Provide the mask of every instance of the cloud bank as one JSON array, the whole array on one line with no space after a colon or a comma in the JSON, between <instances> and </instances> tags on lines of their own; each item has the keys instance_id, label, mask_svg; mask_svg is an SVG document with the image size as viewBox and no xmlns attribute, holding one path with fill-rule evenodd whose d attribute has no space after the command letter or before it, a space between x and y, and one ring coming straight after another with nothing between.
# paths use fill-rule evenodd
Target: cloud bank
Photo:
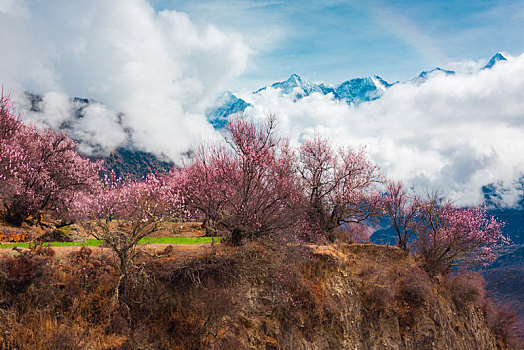
<instances>
[{"instance_id":1,"label":"cloud bank","mask_svg":"<svg viewBox=\"0 0 524 350\"><path fill-rule=\"evenodd\" d=\"M239 35L223 33L215 27L195 25L185 13L166 10L157 13L146 0L95 0L91 1L67 0L46 1L0 0L0 78L5 88L12 91L23 118L45 126L58 127L67 123L79 139L92 139L95 146L109 151L130 139L134 145L140 149L175 159L200 137L213 137L214 132L202 113L205 107L230 81L244 70L251 51ZM80 120L76 120L72 112L74 107L65 96L87 97L102 102L85 109ZM39 102L40 114L31 112L28 108L31 104L23 93L26 89L43 95L43 101Z\"/></svg>"},{"instance_id":2,"label":"cloud bank","mask_svg":"<svg viewBox=\"0 0 524 350\"><path fill-rule=\"evenodd\" d=\"M257 94L240 96L254 105L246 111L252 115L276 113L292 141L297 143L314 133L326 136L338 144L366 145L371 156L387 174L404 180L420 192L429 189L437 189L455 199L459 205L480 204L483 199L482 187L489 184L497 184L500 205L514 206L524 194L523 178L524 173L524 54L504 62L500 62L491 69L477 70L469 74L459 73L454 76L434 75L424 84L404 83L393 85L379 100L349 106L343 101L335 101L331 95L313 94L296 102L276 89L268 89Z\"/></svg>"}]
</instances>

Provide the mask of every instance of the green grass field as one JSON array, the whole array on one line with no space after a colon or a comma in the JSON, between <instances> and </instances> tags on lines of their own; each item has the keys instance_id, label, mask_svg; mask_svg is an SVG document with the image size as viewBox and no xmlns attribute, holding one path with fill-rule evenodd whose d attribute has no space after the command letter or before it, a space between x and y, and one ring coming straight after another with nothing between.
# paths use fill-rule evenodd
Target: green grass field
<instances>
[{"instance_id":1,"label":"green grass field","mask_svg":"<svg viewBox=\"0 0 524 350\"><path fill-rule=\"evenodd\" d=\"M195 244L210 243L213 239L210 237L147 237L140 240L138 244ZM89 239L82 242L54 242L44 243L44 245L50 245L55 247L64 246L99 246L103 244L103 241L98 240L94 239ZM0 243L0 248L26 247L28 247L30 243ZM215 238L215 241L220 241L221 238Z\"/></svg>"}]
</instances>

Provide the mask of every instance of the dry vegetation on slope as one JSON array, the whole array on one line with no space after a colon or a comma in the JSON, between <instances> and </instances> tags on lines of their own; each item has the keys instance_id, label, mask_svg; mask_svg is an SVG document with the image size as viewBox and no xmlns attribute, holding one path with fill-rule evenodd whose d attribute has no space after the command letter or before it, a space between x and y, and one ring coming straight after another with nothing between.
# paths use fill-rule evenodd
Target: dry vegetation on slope
<instances>
[{"instance_id":1,"label":"dry vegetation on slope","mask_svg":"<svg viewBox=\"0 0 524 350\"><path fill-rule=\"evenodd\" d=\"M500 317L484 317L490 306L484 299L483 290L475 276L464 278L430 278L409 255L397 248L365 244L308 246L282 245L255 242L239 247L220 246L186 258L168 250L163 258L141 257L132 273L127 306L112 302L118 277L112 255L94 254L87 247L61 259L54 258L51 248L41 248L17 257L0 258L0 343L6 349L325 349L494 349L509 345L512 340Z\"/></svg>"}]
</instances>

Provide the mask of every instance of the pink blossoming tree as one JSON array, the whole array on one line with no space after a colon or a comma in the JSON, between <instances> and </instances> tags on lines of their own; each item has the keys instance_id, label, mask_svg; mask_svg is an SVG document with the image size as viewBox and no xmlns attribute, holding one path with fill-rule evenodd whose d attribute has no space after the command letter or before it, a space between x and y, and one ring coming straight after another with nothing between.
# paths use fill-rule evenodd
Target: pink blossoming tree
<instances>
[{"instance_id":1,"label":"pink blossoming tree","mask_svg":"<svg viewBox=\"0 0 524 350\"><path fill-rule=\"evenodd\" d=\"M166 177L149 176L145 181L132 181L116 179L108 177L90 192L76 194L72 214L80 220L80 224L94 237L105 242L117 256L120 275L116 296L125 304L126 300L126 291L128 278L138 252L137 247L138 242L160 228L163 221L170 220L183 220L187 215L182 194L168 181L172 181Z\"/></svg>"},{"instance_id":2,"label":"pink blossoming tree","mask_svg":"<svg viewBox=\"0 0 524 350\"><path fill-rule=\"evenodd\" d=\"M4 96L3 91L0 97L0 180L5 184L6 181L17 175L17 173L21 167L25 162L25 153L18 141L17 137L23 127L23 126L19 119L15 116L13 106L8 96Z\"/></svg>"},{"instance_id":3,"label":"pink blossoming tree","mask_svg":"<svg viewBox=\"0 0 524 350\"><path fill-rule=\"evenodd\" d=\"M201 146L197 151L192 163L185 169L186 177L185 187L193 210L203 213L206 219L216 226L230 233L232 244L239 245L243 239L274 233L290 226L295 222L290 212L299 195L295 181L291 155L284 141L276 135L276 122L274 117L269 117L263 124L246 119L235 119L229 124L224 145Z\"/></svg>"},{"instance_id":4,"label":"pink blossoming tree","mask_svg":"<svg viewBox=\"0 0 524 350\"><path fill-rule=\"evenodd\" d=\"M0 101L0 147L2 151L0 161L0 198L4 207L4 218L13 225L20 226L25 218L42 210L47 209L60 211L66 209L75 192L87 190L97 182L101 163L91 161L79 155L75 150L76 144L66 134L48 130L41 131L32 126L23 125L14 115L8 98L2 97Z\"/></svg>"},{"instance_id":5,"label":"pink blossoming tree","mask_svg":"<svg viewBox=\"0 0 524 350\"><path fill-rule=\"evenodd\" d=\"M408 243L417 235L420 222L419 218L419 205L420 201L415 196L410 194L404 187L403 183L399 181L387 180L385 184L384 209L386 215L388 216L397 235L397 245L402 249L408 251Z\"/></svg>"},{"instance_id":6,"label":"pink blossoming tree","mask_svg":"<svg viewBox=\"0 0 524 350\"><path fill-rule=\"evenodd\" d=\"M297 169L304 196L303 210L314 230L327 234L328 239L333 240L335 230L348 223L359 223L371 218L381 212L382 197L374 186L381 181L381 177L376 166L369 159L364 149L356 150L346 147L336 149L325 139L316 136L303 144L299 150L299 156Z\"/></svg>"},{"instance_id":7,"label":"pink blossoming tree","mask_svg":"<svg viewBox=\"0 0 524 350\"><path fill-rule=\"evenodd\" d=\"M384 207L385 213L390 219L398 237L398 246L405 250L409 249L408 243L413 239L413 245L424 260L424 265L427 270L433 272L445 272L450 268L459 264L463 267L485 265L494 260L509 242L508 238L502 234L503 223L492 217L488 216L487 212L483 207L463 208L457 208L453 206L452 202L444 198L440 198L436 192L429 194L424 198L409 193L401 182L390 180L386 182L386 195L384 199Z\"/></svg>"},{"instance_id":8,"label":"pink blossoming tree","mask_svg":"<svg viewBox=\"0 0 524 350\"><path fill-rule=\"evenodd\" d=\"M435 192L426 199L419 199L417 204L418 208L419 223L416 232L417 240L416 244L423 258L426 269L433 272L445 269L456 265L469 266L485 265L494 260L502 250L509 242L509 238L503 235L502 231L503 223L488 215L486 210L480 207L468 208L456 208L448 201L441 201Z\"/></svg>"}]
</instances>

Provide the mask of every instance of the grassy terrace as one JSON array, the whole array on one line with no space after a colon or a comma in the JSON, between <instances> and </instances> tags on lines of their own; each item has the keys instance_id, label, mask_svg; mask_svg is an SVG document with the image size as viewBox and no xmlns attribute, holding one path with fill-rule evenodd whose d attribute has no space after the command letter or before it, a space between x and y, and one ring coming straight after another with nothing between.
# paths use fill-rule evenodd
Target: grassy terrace
<instances>
[{"instance_id":1,"label":"grassy terrace","mask_svg":"<svg viewBox=\"0 0 524 350\"><path fill-rule=\"evenodd\" d=\"M184 237L148 237L140 240L138 244L195 244L210 243L213 239L210 237L190 237L192 238ZM52 242L44 243L44 245L50 245L55 247L64 246L99 246L103 244L103 241L94 239L90 239L80 242ZM0 248L26 247L28 247L30 243L0 243ZM220 238L215 238L216 242L220 240Z\"/></svg>"}]
</instances>

